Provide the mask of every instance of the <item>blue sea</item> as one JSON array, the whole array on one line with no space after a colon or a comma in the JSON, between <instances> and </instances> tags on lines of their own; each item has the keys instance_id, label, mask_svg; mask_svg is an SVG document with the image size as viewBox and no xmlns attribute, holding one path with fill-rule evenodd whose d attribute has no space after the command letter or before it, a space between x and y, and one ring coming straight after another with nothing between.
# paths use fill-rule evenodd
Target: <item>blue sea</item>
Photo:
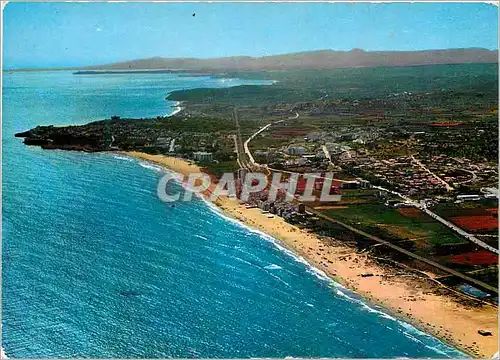
<instances>
[{"instance_id":1,"label":"blue sea","mask_svg":"<svg viewBox=\"0 0 500 360\"><path fill-rule=\"evenodd\" d=\"M170 114L174 110L165 97L171 90L202 87L224 87L257 82L201 77L180 77L176 74L75 75L69 72L3 73L2 164L3 225L2 240L2 344L8 357L85 357L182 358L276 357L295 356L376 358L407 357L464 357L462 353L390 315L334 282L282 247L272 238L228 218L201 200L172 205L163 203L156 197L156 184L164 170L150 164L114 154L92 154L26 147L13 134L40 125L80 124L117 115L124 117L143 117Z\"/></svg>"}]
</instances>

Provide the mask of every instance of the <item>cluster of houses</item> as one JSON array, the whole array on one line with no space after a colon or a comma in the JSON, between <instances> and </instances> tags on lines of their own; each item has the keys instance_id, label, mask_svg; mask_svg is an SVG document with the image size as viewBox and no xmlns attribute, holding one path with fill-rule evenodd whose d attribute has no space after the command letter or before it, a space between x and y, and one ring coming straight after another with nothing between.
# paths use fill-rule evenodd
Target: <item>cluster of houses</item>
<instances>
[{"instance_id":1,"label":"cluster of houses","mask_svg":"<svg viewBox=\"0 0 500 360\"><path fill-rule=\"evenodd\" d=\"M419 156L419 160L430 170L435 173L444 180L452 185L469 184L487 185L496 184L498 181L498 168L496 164L492 164L485 162L481 162L473 161L464 157L450 157L443 154L433 156L423 154Z\"/></svg>"},{"instance_id":2,"label":"cluster of houses","mask_svg":"<svg viewBox=\"0 0 500 360\"><path fill-rule=\"evenodd\" d=\"M311 228L315 226L319 219L306 211L305 205L301 203L299 205L285 200L284 196L278 196L277 200L271 201L267 199L267 193L265 190L261 192L252 194L251 195L246 204L246 208L259 208L263 214L268 214L269 217L278 216L282 218L289 223L303 227Z\"/></svg>"},{"instance_id":3,"label":"cluster of houses","mask_svg":"<svg viewBox=\"0 0 500 360\"><path fill-rule=\"evenodd\" d=\"M401 156L386 160L378 161L371 158L366 158L361 164L359 160L354 167L364 174L374 178L385 184L389 185L393 189L405 195L411 196L418 194L422 195L441 194L447 191L443 182L415 163L411 157L405 156Z\"/></svg>"}]
</instances>

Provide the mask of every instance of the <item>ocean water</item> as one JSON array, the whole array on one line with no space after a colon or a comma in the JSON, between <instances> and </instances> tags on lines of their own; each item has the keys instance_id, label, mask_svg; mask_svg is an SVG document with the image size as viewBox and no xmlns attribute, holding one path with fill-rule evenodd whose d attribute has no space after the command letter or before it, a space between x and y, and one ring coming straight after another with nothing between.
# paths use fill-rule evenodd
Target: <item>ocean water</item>
<instances>
[{"instance_id":1,"label":"ocean water","mask_svg":"<svg viewBox=\"0 0 500 360\"><path fill-rule=\"evenodd\" d=\"M398 320L334 282L282 247L273 239L223 216L218 210L200 200L172 205L163 203L156 197L156 184L163 170L150 164L114 154L91 154L26 147L13 134L38 125L83 123L115 114L134 117L156 116L171 113L173 103L163 100L172 89L225 86L247 83L236 79L185 78L172 74L76 76L66 72L42 72L38 73L4 73L2 163L3 226L2 239L2 344L8 357L185 357L274 357L297 356L346 357L464 357L458 351Z\"/></svg>"}]
</instances>

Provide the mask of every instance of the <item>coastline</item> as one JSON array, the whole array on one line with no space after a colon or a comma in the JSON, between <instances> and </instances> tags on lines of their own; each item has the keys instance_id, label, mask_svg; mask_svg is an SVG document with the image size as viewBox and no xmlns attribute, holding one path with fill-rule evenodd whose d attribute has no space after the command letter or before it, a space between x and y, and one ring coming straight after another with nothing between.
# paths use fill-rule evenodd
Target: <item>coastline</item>
<instances>
[{"instance_id":1,"label":"coastline","mask_svg":"<svg viewBox=\"0 0 500 360\"><path fill-rule=\"evenodd\" d=\"M180 106L182 102L177 100L175 104L170 106L171 108L175 109L171 114L165 115L168 117L174 116L175 115L182 111L184 108Z\"/></svg>"},{"instance_id":2,"label":"coastline","mask_svg":"<svg viewBox=\"0 0 500 360\"><path fill-rule=\"evenodd\" d=\"M213 203L226 215L275 238L286 248L303 258L312 266L325 273L328 277L355 292L370 302L382 306L386 312L455 347L467 354L476 358L490 358L498 352L498 313L496 308L490 305L476 306L469 306L463 302L459 302L446 290L439 294L434 291L437 287L427 280L415 276L397 275L397 270L379 265L366 254L357 253L355 249L334 241L325 246L319 236L290 224L279 217L269 218L261 213L259 208L247 209L237 201L224 197L219 197ZM135 152L119 152L125 155L157 164L184 175L201 171L200 167L181 158ZM493 331L493 336L484 337L478 334L478 329L488 329ZM373 273L372 277L361 277L362 273Z\"/></svg>"}]
</instances>

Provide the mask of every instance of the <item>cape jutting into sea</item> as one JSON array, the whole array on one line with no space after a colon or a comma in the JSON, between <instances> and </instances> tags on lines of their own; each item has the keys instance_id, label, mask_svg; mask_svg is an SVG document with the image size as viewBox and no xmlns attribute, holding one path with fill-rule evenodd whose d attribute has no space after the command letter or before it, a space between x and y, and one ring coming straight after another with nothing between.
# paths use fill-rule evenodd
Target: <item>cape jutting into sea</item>
<instances>
[{"instance_id":1,"label":"cape jutting into sea","mask_svg":"<svg viewBox=\"0 0 500 360\"><path fill-rule=\"evenodd\" d=\"M111 357L118 358L161 357L206 358L312 356L317 357L443 357L464 357L461 353L406 323L398 320L334 282L282 247L273 239L225 217L217 210L200 200L169 206L157 199L156 184L163 170L153 165L113 154L48 151L26 146L13 134L40 125L80 124L117 115L124 117L146 117L172 113L174 103L164 100L168 92L178 89L267 83L205 77L181 77L177 74L131 74L73 75L69 72L3 72L3 144L3 274L2 325L3 345L8 357Z\"/></svg>"}]
</instances>

